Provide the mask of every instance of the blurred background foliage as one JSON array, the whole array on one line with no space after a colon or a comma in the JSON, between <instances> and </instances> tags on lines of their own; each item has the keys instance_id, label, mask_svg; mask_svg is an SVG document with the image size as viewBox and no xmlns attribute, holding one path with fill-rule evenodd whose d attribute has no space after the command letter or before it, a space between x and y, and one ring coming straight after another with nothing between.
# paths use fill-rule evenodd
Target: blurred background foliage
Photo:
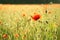
<instances>
[{"instance_id":1,"label":"blurred background foliage","mask_svg":"<svg viewBox=\"0 0 60 40\"><path fill-rule=\"evenodd\" d=\"M56 3L60 3L60 0L0 0L0 4L49 4L51 2Z\"/></svg>"}]
</instances>

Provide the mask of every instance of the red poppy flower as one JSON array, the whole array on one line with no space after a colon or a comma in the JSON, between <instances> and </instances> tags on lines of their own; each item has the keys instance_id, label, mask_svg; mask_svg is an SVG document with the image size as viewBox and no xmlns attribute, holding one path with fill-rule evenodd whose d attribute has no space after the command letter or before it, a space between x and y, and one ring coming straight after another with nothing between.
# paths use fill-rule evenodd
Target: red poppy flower
<instances>
[{"instance_id":1,"label":"red poppy flower","mask_svg":"<svg viewBox=\"0 0 60 40\"><path fill-rule=\"evenodd\" d=\"M2 21L0 19L0 24L2 24Z\"/></svg>"},{"instance_id":2,"label":"red poppy flower","mask_svg":"<svg viewBox=\"0 0 60 40\"><path fill-rule=\"evenodd\" d=\"M40 14L34 14L36 15L32 16L32 19L37 20L42 17L41 16Z\"/></svg>"},{"instance_id":3,"label":"red poppy flower","mask_svg":"<svg viewBox=\"0 0 60 40\"><path fill-rule=\"evenodd\" d=\"M9 36L7 34L2 34L4 35L1 37L6 38Z\"/></svg>"},{"instance_id":4,"label":"red poppy flower","mask_svg":"<svg viewBox=\"0 0 60 40\"><path fill-rule=\"evenodd\" d=\"M15 37L18 38L19 36L19 34L15 34Z\"/></svg>"},{"instance_id":5,"label":"red poppy flower","mask_svg":"<svg viewBox=\"0 0 60 40\"><path fill-rule=\"evenodd\" d=\"M22 14L22 16L25 16L25 14Z\"/></svg>"}]
</instances>

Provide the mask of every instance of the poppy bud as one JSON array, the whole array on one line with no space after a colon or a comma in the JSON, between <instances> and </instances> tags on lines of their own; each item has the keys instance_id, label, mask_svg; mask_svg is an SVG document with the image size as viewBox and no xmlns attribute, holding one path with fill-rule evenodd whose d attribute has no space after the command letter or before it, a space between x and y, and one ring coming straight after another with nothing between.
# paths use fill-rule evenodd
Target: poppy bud
<instances>
[{"instance_id":1,"label":"poppy bud","mask_svg":"<svg viewBox=\"0 0 60 40\"><path fill-rule=\"evenodd\" d=\"M51 14L51 11L47 12L50 14Z\"/></svg>"}]
</instances>

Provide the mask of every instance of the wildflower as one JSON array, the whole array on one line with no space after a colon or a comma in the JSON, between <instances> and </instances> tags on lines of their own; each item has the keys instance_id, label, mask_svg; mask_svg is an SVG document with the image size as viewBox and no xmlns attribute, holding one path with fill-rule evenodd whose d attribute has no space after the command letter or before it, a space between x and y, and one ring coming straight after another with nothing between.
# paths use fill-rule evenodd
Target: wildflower
<instances>
[{"instance_id":1,"label":"wildflower","mask_svg":"<svg viewBox=\"0 0 60 40\"><path fill-rule=\"evenodd\" d=\"M0 19L0 24L2 24L2 21Z\"/></svg>"},{"instance_id":2,"label":"wildflower","mask_svg":"<svg viewBox=\"0 0 60 40\"><path fill-rule=\"evenodd\" d=\"M4 35L1 37L6 38L9 36L7 34L2 34Z\"/></svg>"},{"instance_id":3,"label":"wildflower","mask_svg":"<svg viewBox=\"0 0 60 40\"><path fill-rule=\"evenodd\" d=\"M42 17L40 16L42 15L36 14L33 16L32 15L32 19L37 20Z\"/></svg>"},{"instance_id":4,"label":"wildflower","mask_svg":"<svg viewBox=\"0 0 60 40\"><path fill-rule=\"evenodd\" d=\"M25 16L25 14L22 14L22 16Z\"/></svg>"},{"instance_id":5,"label":"wildflower","mask_svg":"<svg viewBox=\"0 0 60 40\"><path fill-rule=\"evenodd\" d=\"M15 37L18 38L19 36L19 34L15 34Z\"/></svg>"}]
</instances>

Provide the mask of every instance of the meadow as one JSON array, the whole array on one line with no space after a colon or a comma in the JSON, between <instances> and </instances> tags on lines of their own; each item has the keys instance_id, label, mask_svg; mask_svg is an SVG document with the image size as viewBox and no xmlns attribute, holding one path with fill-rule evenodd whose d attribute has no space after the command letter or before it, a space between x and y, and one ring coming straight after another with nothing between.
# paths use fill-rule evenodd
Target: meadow
<instances>
[{"instance_id":1,"label":"meadow","mask_svg":"<svg viewBox=\"0 0 60 40\"><path fill-rule=\"evenodd\" d=\"M59 35L60 29L59 30L60 24L60 4L48 4L42 5L44 4L36 5L27 5L29 4L25 5L14 5L6 4L8 5L4 4L0 4L0 40L60 40L60 35L59 37L60 33Z\"/></svg>"}]
</instances>

